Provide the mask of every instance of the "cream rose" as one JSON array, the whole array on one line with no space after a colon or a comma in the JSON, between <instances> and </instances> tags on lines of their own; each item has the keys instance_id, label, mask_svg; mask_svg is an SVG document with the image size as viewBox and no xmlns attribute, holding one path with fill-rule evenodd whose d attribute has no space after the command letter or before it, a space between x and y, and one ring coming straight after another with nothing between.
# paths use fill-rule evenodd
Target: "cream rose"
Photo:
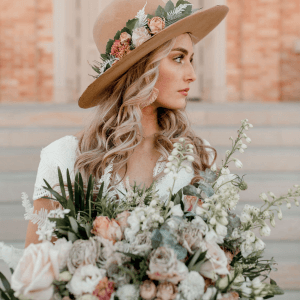
<instances>
[{"instance_id":1,"label":"cream rose","mask_svg":"<svg viewBox=\"0 0 300 300\"><path fill-rule=\"evenodd\" d=\"M217 278L216 274L222 275L226 275L229 274L229 270L228 272L227 267L228 262L226 256L224 252L216 242L211 241L206 243L207 250L207 255L208 261L204 262L200 267L200 269L199 273L204 276L213 280L216 280Z\"/></svg>"},{"instance_id":2,"label":"cream rose","mask_svg":"<svg viewBox=\"0 0 300 300\"><path fill-rule=\"evenodd\" d=\"M69 257L69 253L72 247L72 242L70 241L68 241L64 238L60 239L58 239L55 243L54 249L56 249L59 253L59 269L62 269L66 267L68 258Z\"/></svg>"},{"instance_id":3,"label":"cream rose","mask_svg":"<svg viewBox=\"0 0 300 300\"><path fill-rule=\"evenodd\" d=\"M53 295L53 288L52 284L54 280L58 280L59 276L59 252L55 250L53 244L47 241L39 244L32 244L27 247L12 276L11 281L11 286L13 290L15 290L17 297L21 295L26 299L39 300L41 299L46 300L50 300Z\"/></svg>"},{"instance_id":4,"label":"cream rose","mask_svg":"<svg viewBox=\"0 0 300 300\"><path fill-rule=\"evenodd\" d=\"M145 300L149 300L153 299L156 295L156 290L157 292L156 286L151 280L147 280L143 282L143 283L140 287L140 296Z\"/></svg>"},{"instance_id":5,"label":"cream rose","mask_svg":"<svg viewBox=\"0 0 300 300\"><path fill-rule=\"evenodd\" d=\"M93 228L91 232L97 236L99 236L114 242L118 241L122 239L123 235L119 222L114 219L111 219L111 220L107 217L102 216L98 216L94 221L93 224Z\"/></svg>"},{"instance_id":6,"label":"cream rose","mask_svg":"<svg viewBox=\"0 0 300 300\"><path fill-rule=\"evenodd\" d=\"M67 262L67 266L71 274L75 274L74 273L78 267L85 265L95 265L98 258L100 254L100 248L96 241L92 239L88 240L79 240L75 241L69 253L69 256Z\"/></svg>"},{"instance_id":7,"label":"cream rose","mask_svg":"<svg viewBox=\"0 0 300 300\"><path fill-rule=\"evenodd\" d=\"M183 262L177 260L177 256L173 249L171 249L164 247L159 247L150 254L149 272L147 270L147 274L150 279L154 280L171 282L175 284L184 279L188 273L188 269Z\"/></svg>"},{"instance_id":8,"label":"cream rose","mask_svg":"<svg viewBox=\"0 0 300 300\"><path fill-rule=\"evenodd\" d=\"M141 28L134 29L132 35L132 41L135 47L137 47L144 43L145 42L152 37L151 36L145 27L139 27Z\"/></svg>"},{"instance_id":9,"label":"cream rose","mask_svg":"<svg viewBox=\"0 0 300 300\"><path fill-rule=\"evenodd\" d=\"M148 19L148 25L151 31L151 34L155 34L161 31L165 28L165 21L163 17L163 19L159 17L153 17L152 19Z\"/></svg>"}]
</instances>

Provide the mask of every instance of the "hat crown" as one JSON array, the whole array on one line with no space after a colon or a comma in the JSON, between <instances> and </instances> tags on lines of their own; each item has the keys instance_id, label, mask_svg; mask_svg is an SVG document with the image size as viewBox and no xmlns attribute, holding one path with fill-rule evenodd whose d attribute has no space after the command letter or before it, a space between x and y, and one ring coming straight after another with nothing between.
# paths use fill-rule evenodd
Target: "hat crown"
<instances>
[{"instance_id":1,"label":"hat crown","mask_svg":"<svg viewBox=\"0 0 300 300\"><path fill-rule=\"evenodd\" d=\"M93 30L93 35L95 43L100 53L106 53L106 46L109 39L113 39L115 35L118 31L123 29L126 25L127 21L135 18L139 10L143 9L143 8L146 4L145 11L146 14L150 14L154 15L156 10L159 5L164 7L165 3L161 0L147 0L147 5L145 0L113 0L109 5L104 8L97 18Z\"/></svg>"}]
</instances>

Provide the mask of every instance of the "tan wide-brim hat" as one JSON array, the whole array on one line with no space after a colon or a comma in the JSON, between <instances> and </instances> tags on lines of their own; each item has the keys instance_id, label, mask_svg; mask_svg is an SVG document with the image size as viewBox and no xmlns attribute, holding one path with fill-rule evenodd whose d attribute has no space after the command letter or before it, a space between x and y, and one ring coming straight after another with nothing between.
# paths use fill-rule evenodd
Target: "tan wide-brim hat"
<instances>
[{"instance_id":1,"label":"tan wide-brim hat","mask_svg":"<svg viewBox=\"0 0 300 300\"><path fill-rule=\"evenodd\" d=\"M167 27L133 50L106 71L92 83L88 87L84 92L80 98L78 104L82 108L89 108L98 105L101 101L101 94L110 84L122 75L137 62L146 55L157 48L164 43L171 39L184 33L191 33L195 44L201 40L217 26L225 17L229 10L227 6L223 5L219 5L212 8L198 11L186 17ZM100 13L95 23L93 33L95 43L100 53L104 54L106 51L106 45L109 39L113 39L118 30L121 30L129 19L133 19L137 14L146 4L146 0L112 0L110 4ZM155 15L155 12L159 5L164 7L165 3L161 0L148 0L145 9L146 14Z\"/></svg>"}]
</instances>

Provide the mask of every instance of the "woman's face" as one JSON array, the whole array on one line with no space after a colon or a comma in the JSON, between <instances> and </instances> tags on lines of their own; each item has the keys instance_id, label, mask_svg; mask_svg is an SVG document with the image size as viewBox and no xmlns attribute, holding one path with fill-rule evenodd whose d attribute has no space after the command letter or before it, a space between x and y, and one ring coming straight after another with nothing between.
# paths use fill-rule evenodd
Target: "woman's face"
<instances>
[{"instance_id":1,"label":"woman's face","mask_svg":"<svg viewBox=\"0 0 300 300\"><path fill-rule=\"evenodd\" d=\"M183 109L186 105L186 98L188 95L188 91L190 83L196 81L196 76L193 65L193 57L194 53L193 44L189 35L190 34L183 34L177 37L176 42L169 55L161 60L159 68L159 76L155 86L159 91L158 97L152 105L155 107L162 107L172 109Z\"/></svg>"}]
</instances>

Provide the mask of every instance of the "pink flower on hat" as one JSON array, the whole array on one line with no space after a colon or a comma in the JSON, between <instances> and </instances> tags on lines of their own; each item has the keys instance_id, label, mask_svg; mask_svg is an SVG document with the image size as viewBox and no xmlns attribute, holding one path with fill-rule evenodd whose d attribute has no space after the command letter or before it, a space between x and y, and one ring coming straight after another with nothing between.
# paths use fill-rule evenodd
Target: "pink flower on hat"
<instances>
[{"instance_id":1,"label":"pink flower on hat","mask_svg":"<svg viewBox=\"0 0 300 300\"><path fill-rule=\"evenodd\" d=\"M126 32L122 32L124 33L121 33L120 37L120 41L122 45L126 44L130 44L131 40L131 35Z\"/></svg>"},{"instance_id":2,"label":"pink flower on hat","mask_svg":"<svg viewBox=\"0 0 300 300\"><path fill-rule=\"evenodd\" d=\"M164 17L163 19L159 17L153 17L152 19L148 19L148 27L150 28L151 32L151 34L155 34L161 31L165 28L165 21Z\"/></svg>"},{"instance_id":3,"label":"pink flower on hat","mask_svg":"<svg viewBox=\"0 0 300 300\"><path fill-rule=\"evenodd\" d=\"M119 59L123 58L125 55L131 52L129 44L126 43L122 45L120 40L116 40L112 46L111 51L111 55L113 55Z\"/></svg>"},{"instance_id":4,"label":"pink flower on hat","mask_svg":"<svg viewBox=\"0 0 300 300\"><path fill-rule=\"evenodd\" d=\"M139 46L151 38L151 35L150 35L145 27L139 27L141 28L134 29L132 35L132 40L135 47L137 47Z\"/></svg>"}]
</instances>

